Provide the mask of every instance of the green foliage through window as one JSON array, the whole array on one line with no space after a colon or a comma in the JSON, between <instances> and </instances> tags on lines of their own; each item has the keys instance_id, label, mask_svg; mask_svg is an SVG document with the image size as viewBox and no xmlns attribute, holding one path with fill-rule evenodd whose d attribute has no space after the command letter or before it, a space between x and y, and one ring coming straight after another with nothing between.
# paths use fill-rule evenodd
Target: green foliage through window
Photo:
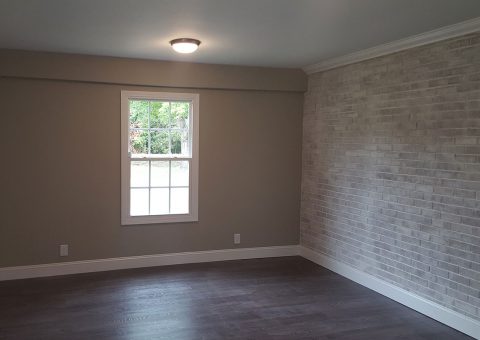
<instances>
[{"instance_id":1,"label":"green foliage through window","mask_svg":"<svg viewBox=\"0 0 480 340\"><path fill-rule=\"evenodd\" d=\"M134 154L159 154L163 155L174 154L188 154L189 125L190 103L186 102L173 102L153 100L130 100L130 151Z\"/></svg>"}]
</instances>

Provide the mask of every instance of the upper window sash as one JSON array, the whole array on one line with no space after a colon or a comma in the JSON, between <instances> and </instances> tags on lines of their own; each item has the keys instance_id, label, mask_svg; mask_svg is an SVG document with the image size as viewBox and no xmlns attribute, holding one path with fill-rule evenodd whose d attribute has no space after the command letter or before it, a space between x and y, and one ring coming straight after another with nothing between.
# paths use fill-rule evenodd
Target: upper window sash
<instances>
[{"instance_id":1,"label":"upper window sash","mask_svg":"<svg viewBox=\"0 0 480 340\"><path fill-rule=\"evenodd\" d=\"M184 98L180 100L141 98L134 98L130 97L128 100L129 118L129 150L131 154L147 155L182 156L187 157L192 155L192 119L193 101L189 98Z\"/></svg>"}]
</instances>

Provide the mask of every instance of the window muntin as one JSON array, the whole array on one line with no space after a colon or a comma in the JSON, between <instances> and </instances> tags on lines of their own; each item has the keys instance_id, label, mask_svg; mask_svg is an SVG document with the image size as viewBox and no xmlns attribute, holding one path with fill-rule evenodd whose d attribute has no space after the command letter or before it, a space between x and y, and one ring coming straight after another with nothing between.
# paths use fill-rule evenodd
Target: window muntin
<instances>
[{"instance_id":1,"label":"window muntin","mask_svg":"<svg viewBox=\"0 0 480 340\"><path fill-rule=\"evenodd\" d=\"M189 210L190 162L187 160L179 160L175 159L162 160L142 158L140 161L131 156L130 167L130 216L176 214L188 214Z\"/></svg>"},{"instance_id":2,"label":"window muntin","mask_svg":"<svg viewBox=\"0 0 480 340\"><path fill-rule=\"evenodd\" d=\"M122 224L130 224L193 221L197 219L198 171L198 94L184 94L122 91Z\"/></svg>"},{"instance_id":3,"label":"window muntin","mask_svg":"<svg viewBox=\"0 0 480 340\"><path fill-rule=\"evenodd\" d=\"M133 156L142 157L156 155L170 157L173 155L191 156L190 147L190 127L191 109L192 103L187 101L165 101L141 99L129 100L129 151Z\"/></svg>"}]
</instances>

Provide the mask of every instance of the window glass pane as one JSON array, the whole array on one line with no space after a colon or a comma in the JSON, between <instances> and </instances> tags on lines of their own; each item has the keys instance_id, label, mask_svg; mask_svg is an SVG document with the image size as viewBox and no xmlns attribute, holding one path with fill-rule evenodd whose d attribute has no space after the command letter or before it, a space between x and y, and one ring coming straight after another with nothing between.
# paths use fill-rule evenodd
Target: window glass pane
<instances>
[{"instance_id":1,"label":"window glass pane","mask_svg":"<svg viewBox=\"0 0 480 340\"><path fill-rule=\"evenodd\" d=\"M131 187L148 187L149 185L149 166L148 161L132 161L131 164L131 171L130 175L131 179L130 182Z\"/></svg>"},{"instance_id":2,"label":"window glass pane","mask_svg":"<svg viewBox=\"0 0 480 340\"><path fill-rule=\"evenodd\" d=\"M172 130L171 133L171 153L173 154L177 154L188 155L189 153L188 132L188 130Z\"/></svg>"},{"instance_id":3,"label":"window glass pane","mask_svg":"<svg viewBox=\"0 0 480 340\"><path fill-rule=\"evenodd\" d=\"M130 189L130 215L133 216L148 215L149 192L149 189Z\"/></svg>"},{"instance_id":4,"label":"window glass pane","mask_svg":"<svg viewBox=\"0 0 480 340\"><path fill-rule=\"evenodd\" d=\"M163 186L168 187L169 185L169 161L152 161L151 164L151 186Z\"/></svg>"},{"instance_id":5,"label":"window glass pane","mask_svg":"<svg viewBox=\"0 0 480 340\"><path fill-rule=\"evenodd\" d=\"M189 162L187 161L172 161L171 164L171 186L189 186Z\"/></svg>"},{"instance_id":6,"label":"window glass pane","mask_svg":"<svg viewBox=\"0 0 480 340\"><path fill-rule=\"evenodd\" d=\"M130 138L129 143L130 141L129 149L132 154L147 154L148 152L148 130L130 130Z\"/></svg>"},{"instance_id":7,"label":"window glass pane","mask_svg":"<svg viewBox=\"0 0 480 340\"><path fill-rule=\"evenodd\" d=\"M187 188L172 188L171 191L171 200L170 205L171 203L170 212L172 214L187 214L189 211L189 189Z\"/></svg>"},{"instance_id":8,"label":"window glass pane","mask_svg":"<svg viewBox=\"0 0 480 340\"><path fill-rule=\"evenodd\" d=\"M168 128L169 122L170 103L161 101L151 101L150 114L150 128Z\"/></svg>"},{"instance_id":9,"label":"window glass pane","mask_svg":"<svg viewBox=\"0 0 480 340\"><path fill-rule=\"evenodd\" d=\"M151 188L150 205L150 214L154 215L169 214L169 188Z\"/></svg>"},{"instance_id":10,"label":"window glass pane","mask_svg":"<svg viewBox=\"0 0 480 340\"><path fill-rule=\"evenodd\" d=\"M169 135L168 131L151 131L151 154L168 154L169 152Z\"/></svg>"},{"instance_id":11,"label":"window glass pane","mask_svg":"<svg viewBox=\"0 0 480 340\"><path fill-rule=\"evenodd\" d=\"M171 112L170 123L172 128L188 129L189 123L189 116L190 102L171 102Z\"/></svg>"},{"instance_id":12,"label":"window glass pane","mask_svg":"<svg viewBox=\"0 0 480 340\"><path fill-rule=\"evenodd\" d=\"M145 100L130 100L129 104L130 108L130 128L148 128L148 110L149 102Z\"/></svg>"}]
</instances>

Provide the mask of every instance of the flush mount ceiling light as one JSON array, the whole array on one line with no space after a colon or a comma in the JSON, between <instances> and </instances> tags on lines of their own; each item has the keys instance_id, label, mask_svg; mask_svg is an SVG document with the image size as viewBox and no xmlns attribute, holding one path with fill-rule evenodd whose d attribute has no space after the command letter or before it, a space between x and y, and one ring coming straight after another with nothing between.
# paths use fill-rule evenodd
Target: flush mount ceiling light
<instances>
[{"instance_id":1,"label":"flush mount ceiling light","mask_svg":"<svg viewBox=\"0 0 480 340\"><path fill-rule=\"evenodd\" d=\"M178 38L180 39L175 39L170 41L170 44L175 51L179 53L191 53L195 52L198 48L201 42L202 41L196 40L198 39L184 38Z\"/></svg>"}]
</instances>

